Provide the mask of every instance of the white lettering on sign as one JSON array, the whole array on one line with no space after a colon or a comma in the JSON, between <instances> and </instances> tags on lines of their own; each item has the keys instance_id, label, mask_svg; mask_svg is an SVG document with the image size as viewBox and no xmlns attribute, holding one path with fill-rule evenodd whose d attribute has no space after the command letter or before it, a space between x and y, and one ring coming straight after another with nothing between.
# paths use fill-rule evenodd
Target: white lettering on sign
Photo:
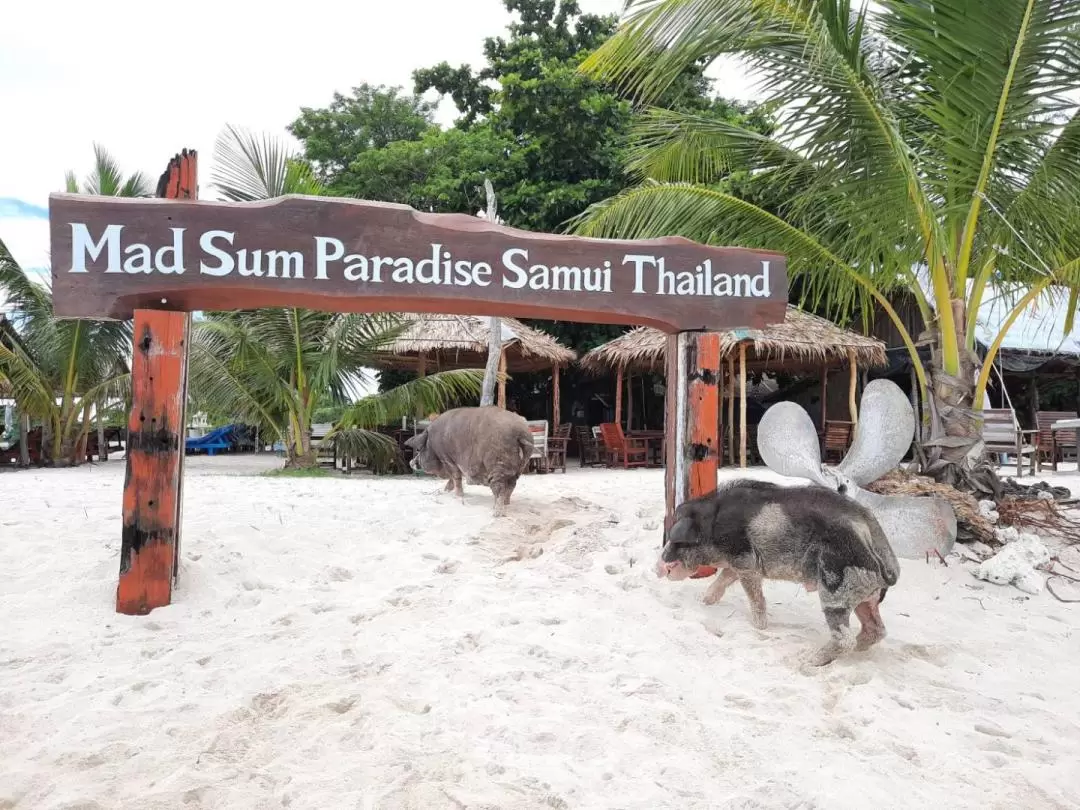
<instances>
[{"instance_id":1,"label":"white lettering on sign","mask_svg":"<svg viewBox=\"0 0 1080 810\"><path fill-rule=\"evenodd\" d=\"M71 222L72 253L70 273L87 273L90 266L103 273L152 274L183 274L191 265L204 277L237 277L295 281L307 279L305 261L312 261L315 282L339 278L362 285L378 284L411 286L488 287L494 283L506 289L575 293L613 293L613 260L607 259L598 265L548 264L524 247L510 247L502 252L500 267L455 254L439 243L432 243L419 255L390 256L373 253L349 253L345 242L332 236L314 236L311 251L258 248L235 248L236 232L210 229L197 235L195 264L189 265L185 256L184 228L168 228L172 238L164 244L123 243L123 225L108 224L95 234L83 223ZM672 266L666 256L649 253L627 253L614 263L632 273L635 295L770 298L770 260L761 260L758 272L714 274L711 258L692 268Z\"/></svg>"}]
</instances>

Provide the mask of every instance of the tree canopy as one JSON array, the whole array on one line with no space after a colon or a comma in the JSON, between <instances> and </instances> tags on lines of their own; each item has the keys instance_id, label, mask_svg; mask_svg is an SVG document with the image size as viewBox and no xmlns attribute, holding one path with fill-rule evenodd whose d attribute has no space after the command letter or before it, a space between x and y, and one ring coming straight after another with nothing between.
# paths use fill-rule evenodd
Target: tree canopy
<instances>
[{"instance_id":1,"label":"tree canopy","mask_svg":"<svg viewBox=\"0 0 1080 810\"><path fill-rule=\"evenodd\" d=\"M478 69L444 63L415 71L413 96L396 89L361 87L348 98L336 94L329 108L305 109L290 129L304 144L304 156L315 166L330 193L407 204L421 211L476 213L485 207L484 180L489 178L498 197L500 216L514 228L557 233L589 206L617 194L634 181L626 169L626 141L636 114L629 96L579 70L582 62L617 30L617 18L582 13L576 0L503 0L507 10L518 15L505 36L488 38L484 44L485 64ZM710 84L698 66L688 65L663 95L660 103L712 120L741 124L763 134L771 130L771 122L763 112L712 96ZM580 352L618 335L624 327L531 321ZM433 106L421 99L432 91L451 99L460 113L453 127L444 130L430 122ZM397 140L379 145L371 132L397 132ZM373 122L386 115L395 126L376 127Z\"/></svg>"}]
</instances>

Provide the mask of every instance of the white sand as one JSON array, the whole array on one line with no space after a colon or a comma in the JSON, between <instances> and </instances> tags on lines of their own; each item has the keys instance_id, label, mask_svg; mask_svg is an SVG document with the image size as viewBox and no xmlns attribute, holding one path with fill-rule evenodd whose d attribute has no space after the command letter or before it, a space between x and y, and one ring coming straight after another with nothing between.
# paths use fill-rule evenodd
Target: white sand
<instances>
[{"instance_id":1,"label":"white sand","mask_svg":"<svg viewBox=\"0 0 1080 810\"><path fill-rule=\"evenodd\" d=\"M124 462L77 470L4 473L0 484L0 809L194 808L650 808L1077 808L1080 799L1080 608L973 579L970 564L905 561L901 578L881 608L890 636L878 647L808 675L798 671L799 656L826 637L817 598L792 584L766 583L771 625L762 633L749 626L745 596L737 586L713 609L699 602L707 581L659 582L653 573L662 509L662 472L582 470L521 480L505 521L492 519L490 492L475 486L463 507L431 479L283 480L233 474L265 467L268 458L215 458L189 462L180 583L173 605L139 618L114 614ZM1076 472L1057 480L1080 488Z\"/></svg>"}]
</instances>

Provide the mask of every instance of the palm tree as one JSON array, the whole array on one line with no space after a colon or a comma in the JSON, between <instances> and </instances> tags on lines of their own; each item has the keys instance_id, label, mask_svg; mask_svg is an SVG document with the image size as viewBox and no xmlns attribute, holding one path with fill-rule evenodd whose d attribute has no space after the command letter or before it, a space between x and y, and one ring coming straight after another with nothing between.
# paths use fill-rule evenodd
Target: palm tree
<instances>
[{"instance_id":1,"label":"palm tree","mask_svg":"<svg viewBox=\"0 0 1080 810\"><path fill-rule=\"evenodd\" d=\"M0 241L0 298L5 298L12 311L10 318L20 340L0 340L0 378L6 380L20 409L43 425L43 457L51 465L78 465L86 458L84 450L92 410L102 410L109 401L124 396L130 380L126 364L131 345L130 323L55 319L49 287L32 279L17 263L6 247ZM65 177L65 189L70 193L132 197L150 196L151 189L143 174L137 172L125 178L117 162L102 146L94 144L94 167L81 184L70 170Z\"/></svg>"},{"instance_id":2,"label":"palm tree","mask_svg":"<svg viewBox=\"0 0 1080 810\"><path fill-rule=\"evenodd\" d=\"M69 170L65 176L66 192L101 196L136 197L150 197L153 193L151 186L144 174L137 172L125 178L117 162L103 147L95 143L93 147L95 158L93 169L80 184L74 172Z\"/></svg>"},{"instance_id":3,"label":"palm tree","mask_svg":"<svg viewBox=\"0 0 1080 810\"><path fill-rule=\"evenodd\" d=\"M931 408L930 440L925 442L924 469L941 480L973 486L982 451L980 413L993 361L1005 332L1024 308L1043 297L1069 294L1070 329L1080 287L1080 129L1075 92L1080 88L1080 0L879 0L875 11L852 10L850 0L630 0L623 26L582 68L624 86L648 104L688 66L735 54L760 78L767 104L778 113L779 127L771 138L732 125L668 111L649 110L635 130L628 166L643 182L591 208L573 224L581 234L627 238L679 234L699 241L776 249L788 254L790 276L811 300L825 302L839 319L878 303L900 330ZM987 288L1012 295L1015 306L981 361L976 352L976 319ZM899 290L915 298L933 347L928 371L888 298ZM772 213L733 192L726 179L736 170L750 171L755 198L777 201Z\"/></svg>"},{"instance_id":4,"label":"palm tree","mask_svg":"<svg viewBox=\"0 0 1080 810\"><path fill-rule=\"evenodd\" d=\"M0 379L5 379L19 410L43 424L42 452L46 463L59 466L76 465L85 460L85 440L90 428L91 410L110 400L123 396L131 378L125 366L132 340L130 323L82 320L67 320L54 317L50 289L44 284L34 280L19 266L0 240L0 297L5 297L11 309L9 316L19 339L0 339Z\"/></svg>"},{"instance_id":5,"label":"palm tree","mask_svg":"<svg viewBox=\"0 0 1080 810\"><path fill-rule=\"evenodd\" d=\"M383 462L397 451L393 441L370 429L414 413L442 410L449 402L479 394L482 377L478 370L435 373L382 393L355 399L356 393L368 384L367 371L378 353L399 336L406 326L399 316L388 314L341 314L294 308L274 308L209 314L193 324L189 372L192 398L208 409L260 427L261 435L274 436L286 445L288 467L305 467L316 463L311 443L312 420L317 409L348 405L329 438L352 454ZM228 200L249 201L289 194L321 194L322 188L305 163L295 160L277 140L257 137L228 126L217 143L213 185Z\"/></svg>"}]
</instances>

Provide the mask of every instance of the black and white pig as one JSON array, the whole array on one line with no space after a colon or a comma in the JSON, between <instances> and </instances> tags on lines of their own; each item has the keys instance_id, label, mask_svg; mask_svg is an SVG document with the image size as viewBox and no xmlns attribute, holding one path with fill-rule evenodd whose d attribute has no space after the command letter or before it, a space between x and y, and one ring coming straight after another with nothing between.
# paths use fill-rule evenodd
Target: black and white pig
<instances>
[{"instance_id":1,"label":"black and white pig","mask_svg":"<svg viewBox=\"0 0 1080 810\"><path fill-rule=\"evenodd\" d=\"M454 408L435 418L426 430L404 442L415 451L409 465L412 469L448 479L446 489L464 498L463 481L473 485L482 484L490 487L495 497L494 512L497 517L503 514L519 477L527 468L534 449L532 436L524 417L495 406Z\"/></svg>"},{"instance_id":2,"label":"black and white pig","mask_svg":"<svg viewBox=\"0 0 1080 810\"><path fill-rule=\"evenodd\" d=\"M899 564L878 521L867 509L840 493L818 486L781 487L765 481L737 480L708 495L684 503L677 508L656 567L658 577L682 581L703 565L719 569L704 598L706 605L718 603L728 586L739 580L747 595L754 627L765 629L767 622L762 580L775 579L798 582L818 593L831 636L829 641L811 657L810 663L821 667L852 648L865 650L887 635L878 608L888 588L898 582ZM861 622L861 632L854 638L848 623L853 610Z\"/></svg>"}]
</instances>

